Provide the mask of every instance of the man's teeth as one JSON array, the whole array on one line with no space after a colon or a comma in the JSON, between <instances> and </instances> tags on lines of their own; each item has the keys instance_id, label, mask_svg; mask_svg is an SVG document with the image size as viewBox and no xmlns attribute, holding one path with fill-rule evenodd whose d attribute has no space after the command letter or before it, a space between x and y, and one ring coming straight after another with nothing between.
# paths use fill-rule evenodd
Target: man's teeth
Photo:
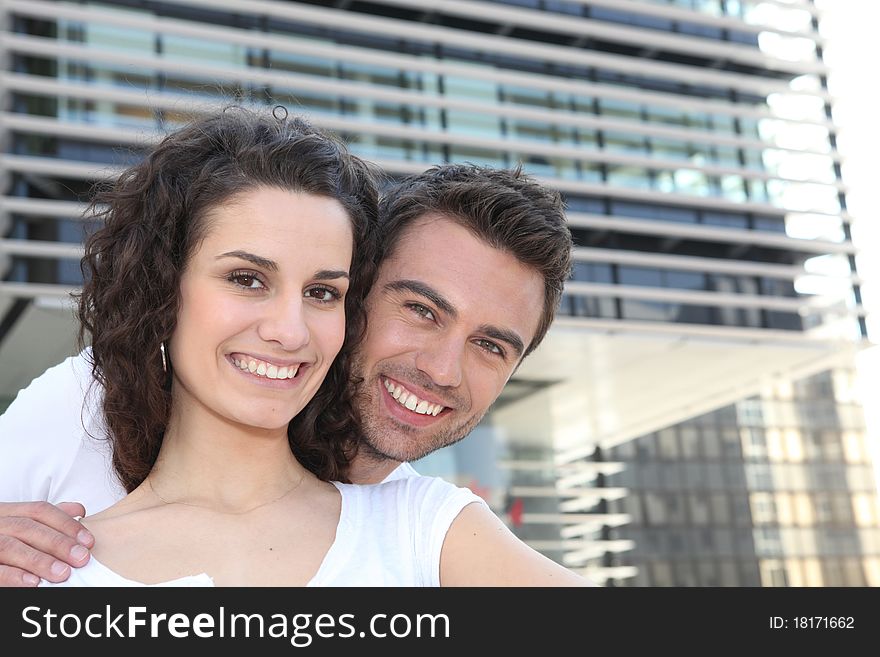
<instances>
[{"instance_id":1,"label":"man's teeth","mask_svg":"<svg viewBox=\"0 0 880 657\"><path fill-rule=\"evenodd\" d=\"M299 365L294 365L287 367L283 366L281 367L254 359L239 359L233 358L234 364L242 370L260 376L271 379L290 379L295 377L298 371Z\"/></svg>"},{"instance_id":2,"label":"man's teeth","mask_svg":"<svg viewBox=\"0 0 880 657\"><path fill-rule=\"evenodd\" d=\"M410 410L420 414L427 415L437 416L445 407L439 404L433 404L419 398L414 394L401 387L394 384L385 379L384 384L391 395L396 401Z\"/></svg>"}]
</instances>

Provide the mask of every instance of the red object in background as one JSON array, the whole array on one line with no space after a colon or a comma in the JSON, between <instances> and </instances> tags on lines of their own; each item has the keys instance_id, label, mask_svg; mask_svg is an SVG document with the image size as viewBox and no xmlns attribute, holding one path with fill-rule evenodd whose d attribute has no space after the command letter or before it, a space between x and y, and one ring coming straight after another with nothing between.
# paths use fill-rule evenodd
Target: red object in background
<instances>
[{"instance_id":1,"label":"red object in background","mask_svg":"<svg viewBox=\"0 0 880 657\"><path fill-rule=\"evenodd\" d=\"M489 501L490 490L487 486L482 486L474 479L467 487L475 494L480 497L488 503Z\"/></svg>"},{"instance_id":2,"label":"red object in background","mask_svg":"<svg viewBox=\"0 0 880 657\"><path fill-rule=\"evenodd\" d=\"M524 510L524 504L521 498L517 498L512 501L508 512L512 523L515 527L520 527L522 524L522 518Z\"/></svg>"},{"instance_id":3,"label":"red object in background","mask_svg":"<svg viewBox=\"0 0 880 657\"><path fill-rule=\"evenodd\" d=\"M523 525L524 503L521 498L511 498L507 495L506 511L513 526L518 528ZM481 486L477 480L472 480L467 487L475 494L482 498L488 503L491 491L489 487Z\"/></svg>"}]
</instances>

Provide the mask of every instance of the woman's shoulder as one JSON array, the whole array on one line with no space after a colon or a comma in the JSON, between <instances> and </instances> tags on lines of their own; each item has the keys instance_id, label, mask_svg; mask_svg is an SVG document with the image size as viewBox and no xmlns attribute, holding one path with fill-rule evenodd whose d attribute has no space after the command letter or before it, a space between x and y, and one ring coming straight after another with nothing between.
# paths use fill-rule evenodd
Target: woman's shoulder
<instances>
[{"instance_id":1,"label":"woman's shoulder","mask_svg":"<svg viewBox=\"0 0 880 657\"><path fill-rule=\"evenodd\" d=\"M163 507L150 499L141 488L137 488L101 511L83 518L82 522L91 532L104 531L107 527L115 533L122 531L127 527L134 528L140 528L144 522L142 516L154 513Z\"/></svg>"},{"instance_id":2,"label":"woman's shoulder","mask_svg":"<svg viewBox=\"0 0 880 657\"><path fill-rule=\"evenodd\" d=\"M343 508L349 512L345 515L380 515L385 519L393 515L400 519L409 518L409 522L419 525L435 521L440 517L445 517L450 521L463 508L472 503L485 503L481 498L468 488L458 486L439 477L416 475L375 484L344 484L336 483L343 497Z\"/></svg>"}]
</instances>

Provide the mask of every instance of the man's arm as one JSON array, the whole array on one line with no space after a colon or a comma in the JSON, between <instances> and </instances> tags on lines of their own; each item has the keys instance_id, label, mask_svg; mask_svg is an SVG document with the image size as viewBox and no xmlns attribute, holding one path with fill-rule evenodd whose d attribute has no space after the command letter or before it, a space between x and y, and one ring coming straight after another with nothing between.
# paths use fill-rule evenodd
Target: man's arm
<instances>
[{"instance_id":1,"label":"man's arm","mask_svg":"<svg viewBox=\"0 0 880 657\"><path fill-rule=\"evenodd\" d=\"M121 496L122 491L110 475L109 453L100 422L100 389L84 403L92 382L90 365L85 352L49 369L20 393L0 419L0 586L35 586L39 578L61 582L69 576L71 567L79 567L87 563L94 540L75 518L103 509Z\"/></svg>"}]
</instances>

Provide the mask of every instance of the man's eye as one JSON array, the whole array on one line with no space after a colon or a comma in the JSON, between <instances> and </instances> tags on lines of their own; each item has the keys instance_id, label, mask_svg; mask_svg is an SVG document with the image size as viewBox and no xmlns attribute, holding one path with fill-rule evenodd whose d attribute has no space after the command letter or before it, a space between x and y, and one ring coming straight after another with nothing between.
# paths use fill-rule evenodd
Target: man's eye
<instances>
[{"instance_id":1,"label":"man's eye","mask_svg":"<svg viewBox=\"0 0 880 657\"><path fill-rule=\"evenodd\" d=\"M428 308L421 304L413 303L408 305L412 311L426 319L434 319L434 315L432 311Z\"/></svg>"},{"instance_id":2,"label":"man's eye","mask_svg":"<svg viewBox=\"0 0 880 657\"><path fill-rule=\"evenodd\" d=\"M318 301L326 303L338 300L341 298L340 292L332 288L320 286L321 287L314 287L307 290L306 289L305 296L315 299Z\"/></svg>"},{"instance_id":3,"label":"man's eye","mask_svg":"<svg viewBox=\"0 0 880 657\"><path fill-rule=\"evenodd\" d=\"M495 343L491 341L483 339L475 341L479 346L485 350L491 353L504 356L503 350Z\"/></svg>"},{"instance_id":4,"label":"man's eye","mask_svg":"<svg viewBox=\"0 0 880 657\"><path fill-rule=\"evenodd\" d=\"M232 273L228 276L228 280L241 287L249 289L259 289L265 287L256 274L252 272L237 271Z\"/></svg>"}]
</instances>

